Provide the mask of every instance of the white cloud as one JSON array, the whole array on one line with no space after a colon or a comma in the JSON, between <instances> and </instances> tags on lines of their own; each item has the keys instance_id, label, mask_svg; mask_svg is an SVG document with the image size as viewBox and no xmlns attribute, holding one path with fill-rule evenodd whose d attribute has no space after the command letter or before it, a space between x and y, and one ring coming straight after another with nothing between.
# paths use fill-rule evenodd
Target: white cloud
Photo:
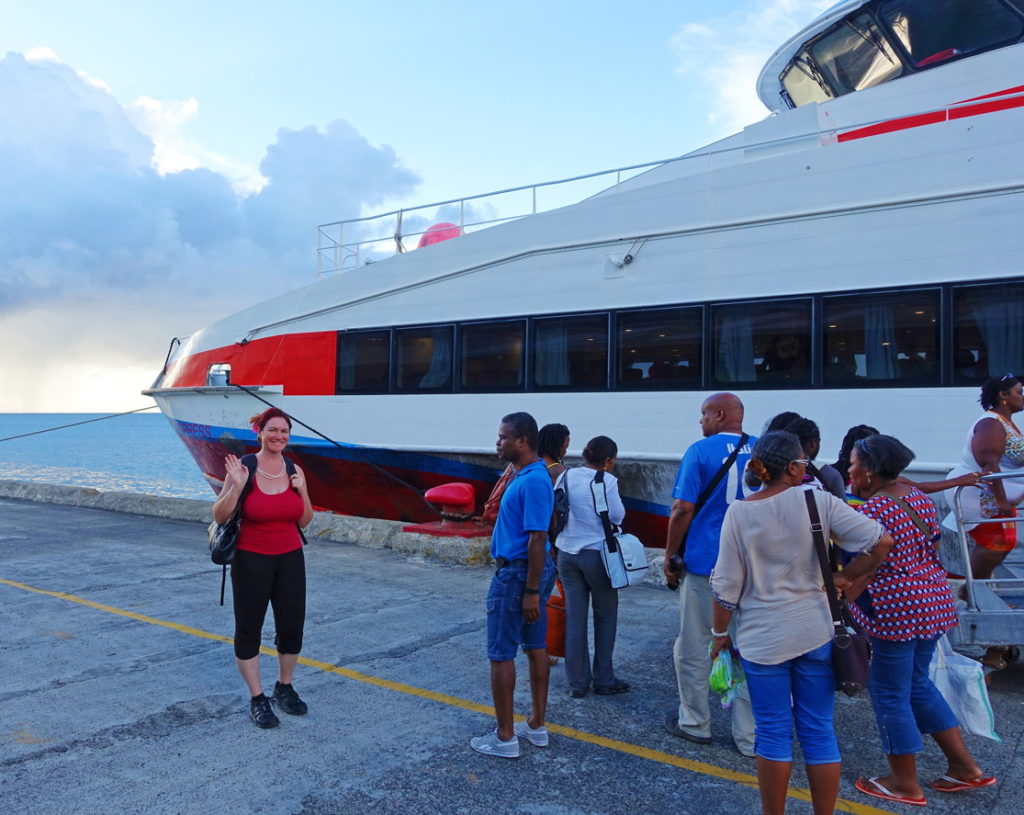
<instances>
[{"instance_id":1,"label":"white cloud","mask_svg":"<svg viewBox=\"0 0 1024 815\"><path fill-rule=\"evenodd\" d=\"M153 377L110 376L108 405L97 405L104 389L82 384L96 381L95 364L125 371L157 371L170 337L185 334L233 310L314 277L312 237L316 223L359 215L365 205L409 192L420 179L402 166L391 147L370 145L349 123L336 120L323 129L280 130L261 167L267 182L258 192L240 196L232 186L240 178L204 167L204 152L189 142L184 131L199 109L196 101L141 100L126 110L104 87L88 81L55 58L40 51L32 61L14 52L0 60L0 172L4 193L0 198L0 346L20 350L4 367L6 387L0 395L0 411L106 409L136 402L136 395Z\"/></svg>"},{"instance_id":2,"label":"white cloud","mask_svg":"<svg viewBox=\"0 0 1024 815\"><path fill-rule=\"evenodd\" d=\"M184 100L158 100L143 96L125 108L125 112L131 122L154 142L153 168L162 174L200 167L200 162L193 154L194 148L187 143L183 130L184 125L196 116L199 105L195 98Z\"/></svg>"},{"instance_id":3,"label":"white cloud","mask_svg":"<svg viewBox=\"0 0 1024 815\"><path fill-rule=\"evenodd\" d=\"M679 58L678 72L688 80L699 82L703 89L701 96L707 100L708 120L718 136L725 136L765 117L769 113L757 96L755 88L757 76L766 61L782 43L825 10L835 4L835 0L773 0L766 5L738 11L681 27L672 40Z\"/></svg>"}]
</instances>

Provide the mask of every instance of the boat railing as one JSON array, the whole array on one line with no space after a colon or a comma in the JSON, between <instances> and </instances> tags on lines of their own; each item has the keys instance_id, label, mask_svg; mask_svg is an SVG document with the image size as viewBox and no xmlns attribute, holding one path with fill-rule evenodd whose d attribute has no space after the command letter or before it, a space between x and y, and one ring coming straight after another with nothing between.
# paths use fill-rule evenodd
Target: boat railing
<instances>
[{"instance_id":1,"label":"boat railing","mask_svg":"<svg viewBox=\"0 0 1024 815\"><path fill-rule=\"evenodd\" d=\"M668 159L620 167L571 177L399 209L388 212L317 225L317 277L354 269L395 254L402 254L416 247L416 243L437 220L447 224L451 234L461 234L557 208L580 200L651 169L683 158ZM548 200L539 203L540 196Z\"/></svg>"},{"instance_id":2,"label":"boat railing","mask_svg":"<svg viewBox=\"0 0 1024 815\"><path fill-rule=\"evenodd\" d=\"M966 487L955 488L952 502L959 549L964 565L964 597L967 606L959 612L961 626L956 631L956 643L995 645L1024 643L1024 611L1019 606L1020 598L1024 593L1024 577L1020 573L1018 564L1011 564L1009 557L1000 568L1007 573L986 579L976 578L973 573L967 525L979 522L1006 524L1024 524L1024 517L1013 516L1001 518L966 518L960 496ZM989 473L978 480L989 482L1023 478L1018 473Z\"/></svg>"}]
</instances>

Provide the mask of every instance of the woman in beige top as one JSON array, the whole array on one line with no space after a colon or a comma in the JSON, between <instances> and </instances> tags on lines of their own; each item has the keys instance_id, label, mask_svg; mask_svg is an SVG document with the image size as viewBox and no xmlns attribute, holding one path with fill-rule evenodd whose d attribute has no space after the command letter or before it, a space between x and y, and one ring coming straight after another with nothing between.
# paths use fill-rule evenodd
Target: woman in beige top
<instances>
[{"instance_id":1,"label":"woman in beige top","mask_svg":"<svg viewBox=\"0 0 1024 815\"><path fill-rule=\"evenodd\" d=\"M841 759L832 723L835 680L831 664L833 628L802 485L807 463L796 435L780 431L767 433L756 443L748 467L764 484L761 490L729 506L723 524L718 558L710 580L715 602L712 618L712 655L730 645L729 623L746 674L756 726L757 771L763 815L783 815L792 762L792 733L794 725L804 754L815 815L832 815L838 792ZM845 574L852 579L873 572L892 546L892 539L877 522L858 513L830 493L811 489L827 537L831 537L846 551L862 554L849 564Z\"/></svg>"}]
</instances>

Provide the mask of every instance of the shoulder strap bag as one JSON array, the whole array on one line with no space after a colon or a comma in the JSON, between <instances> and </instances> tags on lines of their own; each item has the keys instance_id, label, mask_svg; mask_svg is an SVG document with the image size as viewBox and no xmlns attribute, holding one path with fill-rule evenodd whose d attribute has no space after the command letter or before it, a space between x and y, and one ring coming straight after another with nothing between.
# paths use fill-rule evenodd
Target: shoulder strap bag
<instances>
[{"instance_id":1,"label":"shoulder strap bag","mask_svg":"<svg viewBox=\"0 0 1024 815\"><path fill-rule=\"evenodd\" d=\"M735 462L740 452L750 439L748 434L742 433L737 444L719 469L714 477L702 491L699 495L694 505L694 510L687 530L684 534L677 554L681 558L685 550L686 539L694 520L701 509L707 502L721 481L726 475Z\"/></svg>"},{"instance_id":2,"label":"shoulder strap bag","mask_svg":"<svg viewBox=\"0 0 1024 815\"><path fill-rule=\"evenodd\" d=\"M641 583L647 571L648 563L642 542L635 535L621 533L610 520L608 507L606 486L604 480L605 472L598 469L591 484L595 510L601 519L605 537L605 543L600 550L604 566L613 588L618 589Z\"/></svg>"},{"instance_id":3,"label":"shoulder strap bag","mask_svg":"<svg viewBox=\"0 0 1024 815\"><path fill-rule=\"evenodd\" d=\"M832 664L836 680L836 689L851 697L863 691L868 683L871 652L870 643L866 635L856 626L845 600L838 597L834 584L826 550L824 532L814 495L815 490L804 490L811 531L829 605L834 629L833 635Z\"/></svg>"},{"instance_id":4,"label":"shoulder strap bag","mask_svg":"<svg viewBox=\"0 0 1024 815\"><path fill-rule=\"evenodd\" d=\"M931 528L911 505L903 498L884 492L880 492L876 494L885 496L897 504L913 522L924 536L925 540L935 543L937 537Z\"/></svg>"},{"instance_id":5,"label":"shoulder strap bag","mask_svg":"<svg viewBox=\"0 0 1024 815\"><path fill-rule=\"evenodd\" d=\"M224 605L227 565L233 561L240 533L242 507L246 498L253 488L258 460L254 454L247 454L239 460L248 469L248 476L232 515L223 525L212 521L208 528L208 534L211 562L222 566L222 580L220 594L220 606ZM284 457L286 472L289 478L296 473L295 465L289 458ZM308 544L301 528L296 524L303 546Z\"/></svg>"}]
</instances>

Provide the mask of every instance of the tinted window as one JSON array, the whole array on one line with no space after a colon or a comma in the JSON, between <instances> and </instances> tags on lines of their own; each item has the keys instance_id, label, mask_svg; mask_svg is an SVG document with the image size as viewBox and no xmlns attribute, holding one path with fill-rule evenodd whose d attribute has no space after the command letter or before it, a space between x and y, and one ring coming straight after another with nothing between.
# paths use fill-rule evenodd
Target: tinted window
<instances>
[{"instance_id":1,"label":"tinted window","mask_svg":"<svg viewBox=\"0 0 1024 815\"><path fill-rule=\"evenodd\" d=\"M789 300L712 306L712 380L719 385L762 384L776 386L806 386L810 384L810 319L811 305L809 300Z\"/></svg>"},{"instance_id":2,"label":"tinted window","mask_svg":"<svg viewBox=\"0 0 1024 815\"><path fill-rule=\"evenodd\" d=\"M699 388L701 384L701 353L702 311L700 307L663 309L620 313L617 323L617 387L624 389L644 388L663 389L692 387Z\"/></svg>"},{"instance_id":3,"label":"tinted window","mask_svg":"<svg viewBox=\"0 0 1024 815\"><path fill-rule=\"evenodd\" d=\"M523 350L526 324L522 321L507 322L465 325L460 331L461 367L461 386L463 390L482 391L511 391L523 389Z\"/></svg>"},{"instance_id":4,"label":"tinted window","mask_svg":"<svg viewBox=\"0 0 1024 815\"><path fill-rule=\"evenodd\" d=\"M841 95L873 86L902 74L902 65L890 46L868 15L860 15L846 20L809 46L813 62L819 66L822 73L837 95Z\"/></svg>"},{"instance_id":5,"label":"tinted window","mask_svg":"<svg viewBox=\"0 0 1024 815\"><path fill-rule=\"evenodd\" d=\"M564 389L605 389L607 381L607 343L608 331L606 314L572 317L541 318L534 321L533 381L538 390Z\"/></svg>"},{"instance_id":6,"label":"tinted window","mask_svg":"<svg viewBox=\"0 0 1024 815\"><path fill-rule=\"evenodd\" d=\"M955 58L1019 39L1022 33L1022 20L1013 14L1000 0L901 0L883 5L882 16L909 54L914 65L919 68L927 68Z\"/></svg>"},{"instance_id":7,"label":"tinted window","mask_svg":"<svg viewBox=\"0 0 1024 815\"><path fill-rule=\"evenodd\" d=\"M336 389L338 393L353 392L376 393L387 392L389 384L390 332L386 330L341 332L338 339L337 372Z\"/></svg>"},{"instance_id":8,"label":"tinted window","mask_svg":"<svg viewBox=\"0 0 1024 815\"><path fill-rule=\"evenodd\" d=\"M954 382L961 384L980 383L989 378L1019 372L1024 365L1024 283L958 287L954 289Z\"/></svg>"},{"instance_id":9,"label":"tinted window","mask_svg":"<svg viewBox=\"0 0 1024 815\"><path fill-rule=\"evenodd\" d=\"M833 97L823 76L805 51L792 61L782 74L781 80L794 106L798 107L810 103L825 101Z\"/></svg>"},{"instance_id":10,"label":"tinted window","mask_svg":"<svg viewBox=\"0 0 1024 815\"><path fill-rule=\"evenodd\" d=\"M824 380L826 384L854 386L858 383L885 382L904 384L939 384L939 291L927 291L824 297Z\"/></svg>"},{"instance_id":11,"label":"tinted window","mask_svg":"<svg viewBox=\"0 0 1024 815\"><path fill-rule=\"evenodd\" d=\"M396 391L401 392L433 392L452 390L452 340L453 330L451 326L438 326L396 330Z\"/></svg>"}]
</instances>

